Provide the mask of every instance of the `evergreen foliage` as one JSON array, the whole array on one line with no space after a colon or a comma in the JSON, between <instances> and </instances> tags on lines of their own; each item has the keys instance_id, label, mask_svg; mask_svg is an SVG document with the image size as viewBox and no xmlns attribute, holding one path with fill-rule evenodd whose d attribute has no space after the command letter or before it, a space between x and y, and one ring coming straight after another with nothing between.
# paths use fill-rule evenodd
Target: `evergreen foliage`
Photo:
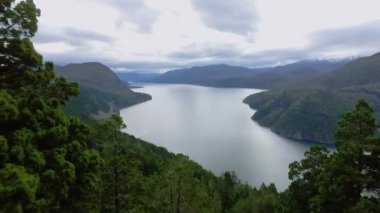
<instances>
[{"instance_id":1,"label":"evergreen foliage","mask_svg":"<svg viewBox=\"0 0 380 213\"><path fill-rule=\"evenodd\" d=\"M380 210L380 184L379 180L380 164L379 152L380 146L380 138L375 134L379 127L373 115L373 110L365 100L360 100L352 111L343 114L342 118L339 122L339 127L335 136L336 140L337 151L333 153L328 153L324 147L313 147L305 154L305 158L299 162L295 162L290 165L289 177L292 181L287 192L283 193L292 201L292 206L287 205L288 212L357 212L361 211L368 212L375 212Z\"/></svg>"},{"instance_id":2,"label":"evergreen foliage","mask_svg":"<svg viewBox=\"0 0 380 213\"><path fill-rule=\"evenodd\" d=\"M1 138L0 187L1 211L26 211L30 212L47 211L59 211L75 207L79 203L87 208L93 208L97 203L93 203L92 194L96 194L97 187L93 187L99 183L98 173L102 160L97 151L87 148L89 128L77 118L66 115L59 108L69 97L78 93L78 84L67 83L65 79L55 77L52 63L43 64L42 57L36 52L30 39L35 33L37 29L37 18L40 12L35 6L32 0L18 1L2 1L0 19L1 28L0 33L1 44L0 65L1 76L0 81L1 88L0 95L0 130Z\"/></svg>"}]
</instances>

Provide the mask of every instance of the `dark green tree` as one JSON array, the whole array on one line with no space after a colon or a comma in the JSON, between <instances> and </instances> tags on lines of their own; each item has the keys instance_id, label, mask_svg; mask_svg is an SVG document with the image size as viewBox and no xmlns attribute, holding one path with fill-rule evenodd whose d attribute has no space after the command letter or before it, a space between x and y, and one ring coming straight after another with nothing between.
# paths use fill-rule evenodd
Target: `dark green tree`
<instances>
[{"instance_id":1,"label":"dark green tree","mask_svg":"<svg viewBox=\"0 0 380 213\"><path fill-rule=\"evenodd\" d=\"M352 111L344 114L339 122L339 128L336 134L336 152L329 154L325 148L313 148L305 154L305 158L299 162L295 162L290 165L290 169L289 176L292 182L288 190L284 195L283 200L290 201L291 207L286 210L289 212L335 212L358 211L371 212L377 206L379 206L379 178L380 160L379 156L380 140L376 133L379 127L373 115L373 110L365 100L360 100Z\"/></svg>"},{"instance_id":2,"label":"dark green tree","mask_svg":"<svg viewBox=\"0 0 380 213\"><path fill-rule=\"evenodd\" d=\"M209 187L213 190L207 190L209 189L206 183L202 182L200 178L204 175L198 173L198 166L187 158L187 157L180 154L164 163L160 176L160 182L158 192L162 196L161 200L160 211L165 212L174 212L178 213L183 212L220 212L221 208L219 198L215 192L216 190L216 185L213 187Z\"/></svg>"},{"instance_id":3,"label":"dark green tree","mask_svg":"<svg viewBox=\"0 0 380 213\"><path fill-rule=\"evenodd\" d=\"M235 172L225 172L221 175L219 185L219 191L221 198L222 208L224 212L228 212L232 207L237 200L236 188L240 183L237 177Z\"/></svg>"},{"instance_id":4,"label":"dark green tree","mask_svg":"<svg viewBox=\"0 0 380 213\"><path fill-rule=\"evenodd\" d=\"M1 54L0 59L0 73L1 71L0 85L2 89L9 88L18 89L26 83L26 81L34 81L34 74L31 73L42 66L42 56L35 51L30 38L33 37L37 30L37 19L41 12L37 9L32 0L22 1L16 4L15 0L2 0L0 8L0 27L1 25L0 34L0 50Z\"/></svg>"},{"instance_id":5,"label":"dark green tree","mask_svg":"<svg viewBox=\"0 0 380 213\"><path fill-rule=\"evenodd\" d=\"M252 212L263 213L272 213L279 212L280 206L279 198L278 197L278 193L273 183L268 186L263 184L259 189L253 189L249 187L248 190L249 191L247 196L239 198L236 203L231 210L231 212L241 213L245 212L248 213Z\"/></svg>"},{"instance_id":6,"label":"dark green tree","mask_svg":"<svg viewBox=\"0 0 380 213\"><path fill-rule=\"evenodd\" d=\"M120 130L126 127L121 117L115 114L110 119L98 122L95 127L96 133L94 137L99 141L101 153L106 162L103 168L102 176L104 184L103 183L102 198L102 207L103 211L119 212L124 211L131 210L136 203L131 202L131 198L133 194L131 187L138 187L139 184L135 177L136 175L141 177L140 173L136 168L137 166L135 161L130 158L130 154L127 149L127 142L126 138L122 137ZM130 184L134 181L134 184Z\"/></svg>"},{"instance_id":7,"label":"dark green tree","mask_svg":"<svg viewBox=\"0 0 380 213\"><path fill-rule=\"evenodd\" d=\"M336 187L334 191L326 186L321 188L325 190L324 194L330 193L334 198L332 203L342 207L353 207L363 200L366 195L374 195L379 198L379 191L380 187L379 183L380 157L379 159L380 138L375 134L379 126L373 114L374 112L371 106L365 100L359 100L352 111L344 114L339 122L339 128L335 136L337 144L337 148L338 152L331 156L331 160L327 169L329 175L323 179L326 185L333 179ZM341 194L334 197L333 192Z\"/></svg>"},{"instance_id":8,"label":"dark green tree","mask_svg":"<svg viewBox=\"0 0 380 213\"><path fill-rule=\"evenodd\" d=\"M59 109L70 97L78 93L78 84L68 84L63 78L57 78L54 73L52 63L43 63L43 57L36 52L30 39L34 36L37 30L37 19L40 13L32 0L17 1L13 0L3 0L0 7L0 164L0 211L26 211L30 212L43 211L60 211L79 208L88 209L95 209L97 204L92 201L99 195L97 191L99 180L97 173L100 169L101 159L96 151L87 149L89 128L77 119L66 115Z\"/></svg>"},{"instance_id":9,"label":"dark green tree","mask_svg":"<svg viewBox=\"0 0 380 213\"><path fill-rule=\"evenodd\" d=\"M341 119L338 123L339 127L335 135L337 149L340 150L346 148L351 149L351 150L356 148L358 152L364 151L367 145L371 138L373 138L376 131L379 127L378 123L377 123L373 114L374 112L371 106L367 102L363 100L359 100L354 109L350 112L344 113Z\"/></svg>"},{"instance_id":10,"label":"dark green tree","mask_svg":"<svg viewBox=\"0 0 380 213\"><path fill-rule=\"evenodd\" d=\"M288 189L291 196L291 200L297 205L292 209L288 209L292 212L310 212L312 199L318 194L318 186L317 184L319 175L324 172L327 159L328 159L328 150L323 146L313 146L309 150L305 152L305 158L299 162L294 162L289 165L289 178L292 182ZM292 203L285 204L290 208Z\"/></svg>"}]
</instances>

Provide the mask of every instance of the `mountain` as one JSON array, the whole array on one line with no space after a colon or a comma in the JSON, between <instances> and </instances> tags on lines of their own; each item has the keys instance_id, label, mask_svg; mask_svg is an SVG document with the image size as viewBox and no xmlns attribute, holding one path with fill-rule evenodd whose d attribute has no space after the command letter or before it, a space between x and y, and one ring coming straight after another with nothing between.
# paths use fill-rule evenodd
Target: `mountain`
<instances>
[{"instance_id":1,"label":"mountain","mask_svg":"<svg viewBox=\"0 0 380 213\"><path fill-rule=\"evenodd\" d=\"M369 57L364 57L351 62L329 74L322 76L318 79L315 79L315 82L323 86L331 88L338 88L354 86L359 86L371 84L376 84L380 83L380 52L374 55Z\"/></svg>"},{"instance_id":2,"label":"mountain","mask_svg":"<svg viewBox=\"0 0 380 213\"><path fill-rule=\"evenodd\" d=\"M285 72L280 72L274 69L270 71L257 73L249 76L243 76L245 77L239 76L230 78L226 78L221 80L216 81L214 85L222 87L235 87L250 88L269 89L285 87L298 84L303 82L314 78L320 75L321 73L309 67L302 68L298 68L294 70Z\"/></svg>"},{"instance_id":3,"label":"mountain","mask_svg":"<svg viewBox=\"0 0 380 213\"><path fill-rule=\"evenodd\" d=\"M236 66L232 66L221 64L219 65L197 66L186 69L181 69L169 71L153 79L149 80L149 82L162 83L174 83L191 84L211 86L217 81L221 79L237 76L247 76L252 74L252 70L247 68Z\"/></svg>"},{"instance_id":4,"label":"mountain","mask_svg":"<svg viewBox=\"0 0 380 213\"><path fill-rule=\"evenodd\" d=\"M327 73L308 81L301 85L293 86L289 88L278 89L248 96L243 102L258 111L251 117L261 125L271 128L274 131L286 137L302 140L321 142L333 142L338 120L342 113L350 109L358 99L366 99L374 107L376 119L380 119L380 53L375 55L358 59L351 62L331 72Z\"/></svg>"},{"instance_id":5,"label":"mountain","mask_svg":"<svg viewBox=\"0 0 380 213\"><path fill-rule=\"evenodd\" d=\"M161 74L159 73L139 72L116 72L116 73L120 80L124 81L125 82L139 82L148 81L151 79L158 77Z\"/></svg>"},{"instance_id":6,"label":"mountain","mask_svg":"<svg viewBox=\"0 0 380 213\"><path fill-rule=\"evenodd\" d=\"M303 61L282 66L250 69L242 67L225 65L212 65L200 67L194 67L187 69L182 69L170 71L154 78L142 80L140 81L144 81L160 83L176 83L193 84L206 86L223 87L255 88L268 89L287 87L301 83L317 77L324 73L329 72L347 63L346 59L341 61Z\"/></svg>"},{"instance_id":7,"label":"mountain","mask_svg":"<svg viewBox=\"0 0 380 213\"><path fill-rule=\"evenodd\" d=\"M237 87L250 88L269 89L282 88L300 84L307 81L315 78L323 74L331 71L342 66L348 62L348 60L335 61L318 60L314 61L303 61L287 65L267 68L255 69L250 76L235 76L230 78L226 78L218 81L213 84L220 87Z\"/></svg>"},{"instance_id":8,"label":"mountain","mask_svg":"<svg viewBox=\"0 0 380 213\"><path fill-rule=\"evenodd\" d=\"M350 59L343 59L341 60L305 60L285 65L281 66L276 66L272 68L272 71L283 72L291 72L295 70L301 70L306 68L314 70L318 72L323 73L329 72L337 69L351 61Z\"/></svg>"},{"instance_id":9,"label":"mountain","mask_svg":"<svg viewBox=\"0 0 380 213\"><path fill-rule=\"evenodd\" d=\"M83 87L92 88L103 91L134 93L123 83L120 80L114 72L104 65L100 63L96 62L87 62L89 63L73 64L69 64L65 66L60 67L56 67L56 73L59 75L64 77L69 80L74 81L78 83Z\"/></svg>"},{"instance_id":10,"label":"mountain","mask_svg":"<svg viewBox=\"0 0 380 213\"><path fill-rule=\"evenodd\" d=\"M79 96L72 98L69 103L65 107L66 110L88 120L95 119L102 119L107 117L111 114L116 112L120 109L126 107L146 101L152 98L146 94L133 92L128 86L128 85L121 81L114 72L104 65L96 62L88 62L90 63L74 64L69 64L65 66L59 66L55 68L57 75L64 77L70 81L77 82L80 86L80 92Z\"/></svg>"}]
</instances>

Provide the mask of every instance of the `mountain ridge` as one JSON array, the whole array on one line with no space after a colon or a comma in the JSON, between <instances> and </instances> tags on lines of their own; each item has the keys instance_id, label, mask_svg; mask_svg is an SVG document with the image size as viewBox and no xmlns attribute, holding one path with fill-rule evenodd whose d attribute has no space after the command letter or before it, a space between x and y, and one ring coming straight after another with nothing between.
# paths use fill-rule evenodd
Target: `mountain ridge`
<instances>
[{"instance_id":1,"label":"mountain ridge","mask_svg":"<svg viewBox=\"0 0 380 213\"><path fill-rule=\"evenodd\" d=\"M195 66L190 68L171 70L153 78L142 80L140 82L161 83L169 83L192 84L204 86L221 87L252 88L265 89L269 89L292 86L309 80L331 71L347 63L350 60L332 61L325 61L302 61L295 63L275 67L253 68L249 68L237 66L232 66L224 64L220 64L203 66Z\"/></svg>"}]
</instances>

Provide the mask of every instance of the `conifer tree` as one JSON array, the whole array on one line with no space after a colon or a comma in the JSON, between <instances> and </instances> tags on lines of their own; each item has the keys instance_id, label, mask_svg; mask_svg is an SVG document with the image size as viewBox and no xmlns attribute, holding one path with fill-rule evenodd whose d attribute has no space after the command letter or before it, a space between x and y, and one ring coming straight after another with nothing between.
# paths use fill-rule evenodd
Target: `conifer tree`
<instances>
[{"instance_id":1,"label":"conifer tree","mask_svg":"<svg viewBox=\"0 0 380 213\"><path fill-rule=\"evenodd\" d=\"M287 211L292 212L366 212L379 211L380 201L379 197L380 187L379 181L380 173L380 138L375 134L379 127L373 115L373 110L365 100L359 100L354 109L342 115L336 135L336 152L332 153L328 153L325 147L313 147L305 154L305 158L299 162L295 162L290 165L289 177L292 182L288 191L283 195L290 196L283 200L290 200L292 205L286 204L284 206L288 205Z\"/></svg>"},{"instance_id":2,"label":"conifer tree","mask_svg":"<svg viewBox=\"0 0 380 213\"><path fill-rule=\"evenodd\" d=\"M83 208L92 209L96 207L93 201L97 195L97 186L100 180L98 174L102 161L96 151L87 149L88 136L89 128L76 118L68 116L60 110L60 106L66 103L69 97L78 94L78 85L66 82L66 80L55 76L52 63L43 63L43 57L35 50L31 39L37 31L37 19L40 13L32 0L17 1L13 0L2 0L0 8L0 146L0 211L8 212L37 211L59 211L72 208Z\"/></svg>"}]
</instances>

